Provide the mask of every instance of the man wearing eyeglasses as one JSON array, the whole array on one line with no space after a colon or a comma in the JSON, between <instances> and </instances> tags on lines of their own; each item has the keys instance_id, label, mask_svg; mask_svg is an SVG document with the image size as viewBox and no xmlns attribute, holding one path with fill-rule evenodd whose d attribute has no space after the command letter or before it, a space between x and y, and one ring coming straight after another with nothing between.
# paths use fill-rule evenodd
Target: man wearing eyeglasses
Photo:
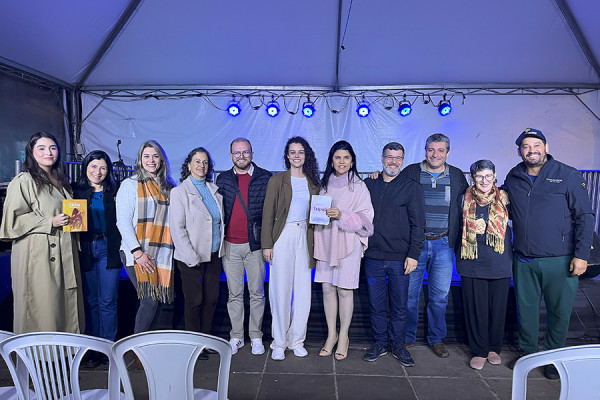
<instances>
[{"instance_id":1,"label":"man wearing eyeglasses","mask_svg":"<svg viewBox=\"0 0 600 400\"><path fill-rule=\"evenodd\" d=\"M408 294L408 310L405 346L409 347L415 342L418 322L418 305L425 272L427 272L428 291L426 296L427 306L427 341L434 354L442 359L448 357L449 353L442 342L447 333L445 315L453 270L454 247L459 234L461 210L460 200L468 185L463 172L446 162L450 149L450 139L446 136L438 132L427 138L425 148L425 159L420 163L411 164L404 169L400 177L410 178L420 183L424 194L425 224L425 240L423 249L419 255L416 269L410 275Z\"/></svg>"},{"instance_id":2,"label":"man wearing eyeglasses","mask_svg":"<svg viewBox=\"0 0 600 400\"><path fill-rule=\"evenodd\" d=\"M262 341L262 324L265 306L264 289L265 265L262 254L260 238L263 205L268 181L272 173L252 163L253 153L251 144L247 138L237 138L230 143L230 153L234 167L218 175L216 181L219 191L223 196L225 217L225 233L223 266L226 274L229 294L227 306L232 326L230 333L230 344L234 355L244 344L244 271L246 272L250 302L249 334L252 354L263 354L265 350Z\"/></svg>"},{"instance_id":3,"label":"man wearing eyeglasses","mask_svg":"<svg viewBox=\"0 0 600 400\"><path fill-rule=\"evenodd\" d=\"M399 176L404 158L404 148L400 143L390 142L383 147L381 159L384 168L378 177L364 179L370 194L375 213L374 218L374 234L370 237L364 260L364 269L368 285L371 325L375 342L363 357L365 361L373 362L387 353L389 342L392 354L405 367L413 366L414 362L409 351L404 346L406 326L409 275L415 268L423 246L425 218L423 192L418 182ZM387 298L390 297L390 312L388 325Z\"/></svg>"},{"instance_id":4,"label":"man wearing eyeglasses","mask_svg":"<svg viewBox=\"0 0 600 400\"><path fill-rule=\"evenodd\" d=\"M565 347L571 313L580 275L586 271L592 242L593 212L585 181L578 170L555 160L549 153L545 137L540 130L528 128L516 139L517 152L523 161L513 168L508 174L503 187L509 194L514 236L513 276L518 306L519 334L519 345L522 351L516 358L538 351L539 317L540 302L543 296L547 311L547 328L543 346L545 350ZM544 367L544 375L550 379L559 379L557 369L550 365ZM515 360L508 365L514 366Z\"/></svg>"}]
</instances>

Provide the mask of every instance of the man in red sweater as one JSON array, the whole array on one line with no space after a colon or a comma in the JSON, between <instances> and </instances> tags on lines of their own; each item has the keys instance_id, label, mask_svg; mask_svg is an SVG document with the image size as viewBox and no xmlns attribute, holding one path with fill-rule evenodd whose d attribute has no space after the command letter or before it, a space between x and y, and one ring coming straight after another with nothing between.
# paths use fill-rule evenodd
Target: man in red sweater
<instances>
[{"instance_id":1,"label":"man in red sweater","mask_svg":"<svg viewBox=\"0 0 600 400\"><path fill-rule=\"evenodd\" d=\"M230 333L230 343L234 355L244 344L244 271L247 278L250 301L249 336L251 340L252 354L263 354L265 350L262 341L262 324L265 306L264 289L265 265L262 254L260 239L263 206L268 180L272 174L252 163L253 153L251 143L246 138L237 138L230 144L230 153L233 163L233 167L217 176L216 183L224 199L225 233L223 266L226 274L229 294L227 307L232 326Z\"/></svg>"}]
</instances>

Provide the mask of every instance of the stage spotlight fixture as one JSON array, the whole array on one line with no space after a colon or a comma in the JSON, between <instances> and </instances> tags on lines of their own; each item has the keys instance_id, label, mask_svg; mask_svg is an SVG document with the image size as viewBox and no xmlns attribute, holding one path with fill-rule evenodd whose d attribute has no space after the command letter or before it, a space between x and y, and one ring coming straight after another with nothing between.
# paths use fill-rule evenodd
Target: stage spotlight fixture
<instances>
[{"instance_id":1,"label":"stage spotlight fixture","mask_svg":"<svg viewBox=\"0 0 600 400\"><path fill-rule=\"evenodd\" d=\"M401 116L405 117L411 114L412 110L411 102L406 99L406 95L405 94L403 100L399 103L399 107L398 110Z\"/></svg>"},{"instance_id":2,"label":"stage spotlight fixture","mask_svg":"<svg viewBox=\"0 0 600 400\"><path fill-rule=\"evenodd\" d=\"M314 104L310 99L310 96L307 96L307 102L304 103L302 107L302 113L305 117L310 118L314 115L315 111Z\"/></svg>"},{"instance_id":3,"label":"stage spotlight fixture","mask_svg":"<svg viewBox=\"0 0 600 400\"><path fill-rule=\"evenodd\" d=\"M227 112L230 113L228 114L235 117L241 113L241 108L239 104L239 101L237 101L236 102L235 97L229 104L227 108Z\"/></svg>"},{"instance_id":4,"label":"stage spotlight fixture","mask_svg":"<svg viewBox=\"0 0 600 400\"><path fill-rule=\"evenodd\" d=\"M271 117L276 117L280 112L280 108L278 102L274 100L273 100L266 104L266 110L267 114Z\"/></svg>"},{"instance_id":5,"label":"stage spotlight fixture","mask_svg":"<svg viewBox=\"0 0 600 400\"><path fill-rule=\"evenodd\" d=\"M361 117L367 117L370 113L370 107L369 103L365 100L364 95L363 98L361 102L359 102L356 112Z\"/></svg>"},{"instance_id":6,"label":"stage spotlight fixture","mask_svg":"<svg viewBox=\"0 0 600 400\"><path fill-rule=\"evenodd\" d=\"M450 101L446 99L446 94L443 95L443 100L441 100L438 106L438 111L441 116L446 116L450 114L452 110L452 109Z\"/></svg>"}]
</instances>

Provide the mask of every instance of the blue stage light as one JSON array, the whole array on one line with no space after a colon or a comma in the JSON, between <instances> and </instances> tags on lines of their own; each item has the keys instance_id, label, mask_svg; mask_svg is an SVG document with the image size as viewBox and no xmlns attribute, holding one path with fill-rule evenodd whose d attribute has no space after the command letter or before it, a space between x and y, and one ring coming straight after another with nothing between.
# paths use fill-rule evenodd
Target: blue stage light
<instances>
[{"instance_id":1,"label":"blue stage light","mask_svg":"<svg viewBox=\"0 0 600 400\"><path fill-rule=\"evenodd\" d=\"M359 104L356 111L359 116L362 117L366 117L370 114L370 110L369 103L365 101L364 102L364 97L363 100L363 101L359 103Z\"/></svg>"},{"instance_id":2,"label":"blue stage light","mask_svg":"<svg viewBox=\"0 0 600 400\"><path fill-rule=\"evenodd\" d=\"M266 110L267 114L271 117L275 117L280 114L280 110L278 102L273 100L274 101L270 101L266 106Z\"/></svg>"},{"instance_id":3,"label":"blue stage light","mask_svg":"<svg viewBox=\"0 0 600 400\"><path fill-rule=\"evenodd\" d=\"M401 116L404 117L405 117L411 114L412 110L412 106L411 106L410 102L406 101L401 101L398 110Z\"/></svg>"},{"instance_id":4,"label":"blue stage light","mask_svg":"<svg viewBox=\"0 0 600 400\"><path fill-rule=\"evenodd\" d=\"M302 109L302 113L305 117L309 118L313 116L315 112L314 103L308 101L304 103Z\"/></svg>"},{"instance_id":5,"label":"blue stage light","mask_svg":"<svg viewBox=\"0 0 600 400\"><path fill-rule=\"evenodd\" d=\"M228 105L227 110L228 114L235 117L241 113L241 107L239 106L239 102L238 102L234 100Z\"/></svg>"},{"instance_id":6,"label":"blue stage light","mask_svg":"<svg viewBox=\"0 0 600 400\"><path fill-rule=\"evenodd\" d=\"M446 116L450 114L452 110L451 103L449 102L451 101L446 99L446 94L444 94L443 98L440 102L438 106L438 111L441 116Z\"/></svg>"}]
</instances>

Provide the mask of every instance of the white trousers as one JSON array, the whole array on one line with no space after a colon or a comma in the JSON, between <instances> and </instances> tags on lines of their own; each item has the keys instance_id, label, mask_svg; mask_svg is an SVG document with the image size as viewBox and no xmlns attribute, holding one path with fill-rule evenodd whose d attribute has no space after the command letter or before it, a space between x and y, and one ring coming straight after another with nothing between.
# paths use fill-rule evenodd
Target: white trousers
<instances>
[{"instance_id":1,"label":"white trousers","mask_svg":"<svg viewBox=\"0 0 600 400\"><path fill-rule=\"evenodd\" d=\"M269 293L272 318L272 333L273 341L270 346L273 349L294 349L303 347L306 336L307 326L311 303L311 273L306 234L307 225L305 221L287 223L273 248L273 259L270 265Z\"/></svg>"}]
</instances>

